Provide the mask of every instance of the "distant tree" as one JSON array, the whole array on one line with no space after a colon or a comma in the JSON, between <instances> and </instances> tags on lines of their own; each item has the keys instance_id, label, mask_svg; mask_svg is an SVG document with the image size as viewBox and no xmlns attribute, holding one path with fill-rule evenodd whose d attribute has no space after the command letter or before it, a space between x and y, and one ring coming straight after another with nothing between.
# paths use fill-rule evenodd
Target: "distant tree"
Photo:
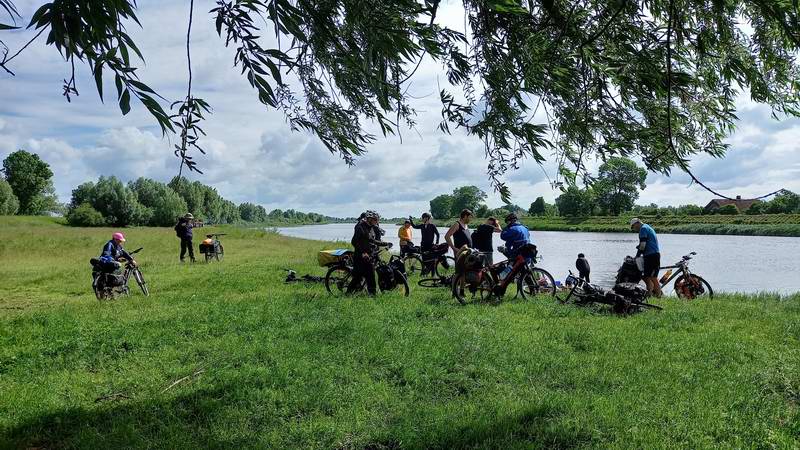
<instances>
[{"instance_id":1,"label":"distant tree","mask_svg":"<svg viewBox=\"0 0 800 450\"><path fill-rule=\"evenodd\" d=\"M16 214L19 208L19 202L16 196L15 196L11 187L5 179L0 178L0 215L12 215Z\"/></svg>"},{"instance_id":2,"label":"distant tree","mask_svg":"<svg viewBox=\"0 0 800 450\"><path fill-rule=\"evenodd\" d=\"M766 203L761 201L755 201L745 212L745 214L750 215L757 215L764 214L765 212L766 207Z\"/></svg>"},{"instance_id":3,"label":"distant tree","mask_svg":"<svg viewBox=\"0 0 800 450\"><path fill-rule=\"evenodd\" d=\"M180 195L163 183L151 179L143 178L139 178L135 182L129 183L128 187L135 193L140 204L148 210L142 214L142 219L145 220L147 225L154 226L169 226L174 224L177 218L185 214L188 209L186 203Z\"/></svg>"},{"instance_id":4,"label":"distant tree","mask_svg":"<svg viewBox=\"0 0 800 450\"><path fill-rule=\"evenodd\" d=\"M254 204L252 203L246 202L239 205L239 214L242 220L249 222L259 223L267 221L267 213L263 206Z\"/></svg>"},{"instance_id":5,"label":"distant tree","mask_svg":"<svg viewBox=\"0 0 800 450\"><path fill-rule=\"evenodd\" d=\"M135 193L114 176L108 177L101 176L89 194L91 206L102 214L107 224L114 226L120 226L139 225L148 220L147 211L139 202ZM84 188L78 194L85 195ZM74 197L71 205L76 205Z\"/></svg>"},{"instance_id":6,"label":"distant tree","mask_svg":"<svg viewBox=\"0 0 800 450\"><path fill-rule=\"evenodd\" d=\"M542 196L536 198L534 202L531 203L528 213L533 216L542 216L546 214L546 203Z\"/></svg>"},{"instance_id":7,"label":"distant tree","mask_svg":"<svg viewBox=\"0 0 800 450\"><path fill-rule=\"evenodd\" d=\"M721 215L736 215L740 213L739 209L733 204L729 204L721 207L716 210L715 213Z\"/></svg>"},{"instance_id":8,"label":"distant tree","mask_svg":"<svg viewBox=\"0 0 800 450\"><path fill-rule=\"evenodd\" d=\"M765 211L769 214L778 214L782 213L787 214L798 212L800 212L800 196L792 191L784 190L777 195L770 201L769 201L765 207Z\"/></svg>"},{"instance_id":9,"label":"distant tree","mask_svg":"<svg viewBox=\"0 0 800 450\"><path fill-rule=\"evenodd\" d=\"M698 216L703 214L703 208L697 205L691 204L682 205L677 208L677 212L679 215Z\"/></svg>"},{"instance_id":10,"label":"distant tree","mask_svg":"<svg viewBox=\"0 0 800 450\"><path fill-rule=\"evenodd\" d=\"M556 205L560 215L572 217L581 216L590 216L593 212L594 201L592 192L588 189L581 189L576 186L569 186L560 196L556 198Z\"/></svg>"},{"instance_id":11,"label":"distant tree","mask_svg":"<svg viewBox=\"0 0 800 450\"><path fill-rule=\"evenodd\" d=\"M453 196L447 194L443 194L436 197L430 201L430 211L433 218L441 220L450 218L453 204Z\"/></svg>"},{"instance_id":12,"label":"distant tree","mask_svg":"<svg viewBox=\"0 0 800 450\"><path fill-rule=\"evenodd\" d=\"M205 201L205 194L201 184L197 184L190 182L187 178L175 176L168 184L168 186L180 195L187 205L188 212L192 213L197 219L205 219L204 203Z\"/></svg>"},{"instance_id":13,"label":"distant tree","mask_svg":"<svg viewBox=\"0 0 800 450\"><path fill-rule=\"evenodd\" d=\"M268 217L272 219L279 219L283 217L283 211L279 209L273 209L273 210L269 212Z\"/></svg>"},{"instance_id":14,"label":"distant tree","mask_svg":"<svg viewBox=\"0 0 800 450\"><path fill-rule=\"evenodd\" d=\"M627 158L619 157L611 157L600 166L598 176L592 187L598 204L602 210L613 215L618 215L623 212L631 210L639 196L639 191L646 187L645 182L647 174L646 170L637 166L635 162Z\"/></svg>"},{"instance_id":15,"label":"distant tree","mask_svg":"<svg viewBox=\"0 0 800 450\"><path fill-rule=\"evenodd\" d=\"M39 155L23 150L19 150L8 155L3 161L3 170L5 178L19 202L18 214L31 215L38 215L47 211L57 203L52 184L52 178L53 174L48 164L40 159Z\"/></svg>"},{"instance_id":16,"label":"distant tree","mask_svg":"<svg viewBox=\"0 0 800 450\"><path fill-rule=\"evenodd\" d=\"M73 208L70 208L66 215L66 219L69 225L85 227L97 227L106 225L106 221L101 213L96 210L88 203L83 203Z\"/></svg>"},{"instance_id":17,"label":"distant tree","mask_svg":"<svg viewBox=\"0 0 800 450\"><path fill-rule=\"evenodd\" d=\"M452 194L452 203L450 209L450 217L457 217L463 209L469 209L474 212L487 198L487 194L476 186L462 186L454 190Z\"/></svg>"},{"instance_id":18,"label":"distant tree","mask_svg":"<svg viewBox=\"0 0 800 450\"><path fill-rule=\"evenodd\" d=\"M476 217L485 218L487 218L490 214L490 210L487 205L482 203L474 210Z\"/></svg>"},{"instance_id":19,"label":"distant tree","mask_svg":"<svg viewBox=\"0 0 800 450\"><path fill-rule=\"evenodd\" d=\"M222 218L221 222L224 223L230 224L238 222L242 220L240 214L238 206L231 201L227 200L223 200L222 209Z\"/></svg>"}]
</instances>

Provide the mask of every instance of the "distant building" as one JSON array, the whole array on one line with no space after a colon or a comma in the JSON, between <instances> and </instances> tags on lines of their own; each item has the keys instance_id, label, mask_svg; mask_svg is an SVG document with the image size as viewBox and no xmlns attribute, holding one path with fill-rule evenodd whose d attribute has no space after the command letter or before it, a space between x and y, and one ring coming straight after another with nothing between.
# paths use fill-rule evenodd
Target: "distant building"
<instances>
[{"instance_id":1,"label":"distant building","mask_svg":"<svg viewBox=\"0 0 800 450\"><path fill-rule=\"evenodd\" d=\"M713 199L705 206L704 210L706 213L710 213L724 206L729 205L735 205L739 211L739 212L743 213L749 209L752 205L759 200L753 199L742 199L741 196L737 196L735 200L723 199Z\"/></svg>"}]
</instances>

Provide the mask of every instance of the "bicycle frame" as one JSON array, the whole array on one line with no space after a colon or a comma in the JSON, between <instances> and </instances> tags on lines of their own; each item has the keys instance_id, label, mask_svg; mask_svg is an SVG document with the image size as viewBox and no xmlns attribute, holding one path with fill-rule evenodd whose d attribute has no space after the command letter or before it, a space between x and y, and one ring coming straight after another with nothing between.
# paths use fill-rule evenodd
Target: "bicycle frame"
<instances>
[{"instance_id":1,"label":"bicycle frame","mask_svg":"<svg viewBox=\"0 0 800 450\"><path fill-rule=\"evenodd\" d=\"M683 274L689 275L690 273L684 262L658 268L660 270L679 269L674 271L668 279L662 283L662 282L659 283L662 288L667 285L679 276Z\"/></svg>"}]
</instances>

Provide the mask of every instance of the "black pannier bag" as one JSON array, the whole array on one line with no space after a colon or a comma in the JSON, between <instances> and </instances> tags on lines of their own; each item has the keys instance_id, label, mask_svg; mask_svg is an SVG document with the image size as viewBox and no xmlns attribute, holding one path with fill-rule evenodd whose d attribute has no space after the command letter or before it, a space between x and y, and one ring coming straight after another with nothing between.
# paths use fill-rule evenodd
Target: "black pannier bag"
<instances>
[{"instance_id":1,"label":"black pannier bag","mask_svg":"<svg viewBox=\"0 0 800 450\"><path fill-rule=\"evenodd\" d=\"M528 243L522 246L519 250L520 255L527 259L535 259L538 253L536 245Z\"/></svg>"},{"instance_id":2,"label":"black pannier bag","mask_svg":"<svg viewBox=\"0 0 800 450\"><path fill-rule=\"evenodd\" d=\"M396 284L394 277L393 269L387 265L380 265L376 270L378 280L378 284L381 290L385 291L390 290L394 288Z\"/></svg>"},{"instance_id":3,"label":"black pannier bag","mask_svg":"<svg viewBox=\"0 0 800 450\"><path fill-rule=\"evenodd\" d=\"M616 283L638 283L642 278L642 274L638 267L634 258L627 256L624 261L617 274Z\"/></svg>"},{"instance_id":4,"label":"black pannier bag","mask_svg":"<svg viewBox=\"0 0 800 450\"><path fill-rule=\"evenodd\" d=\"M398 272L405 275L406 271L405 265L403 261L404 260L402 260L398 258L392 258L389 264L391 268L392 268Z\"/></svg>"},{"instance_id":5,"label":"black pannier bag","mask_svg":"<svg viewBox=\"0 0 800 450\"><path fill-rule=\"evenodd\" d=\"M646 297L648 293L646 289L639 285L635 283L627 282L622 282L624 283L619 283L614 286L613 291L617 294L627 298L641 301Z\"/></svg>"}]
</instances>

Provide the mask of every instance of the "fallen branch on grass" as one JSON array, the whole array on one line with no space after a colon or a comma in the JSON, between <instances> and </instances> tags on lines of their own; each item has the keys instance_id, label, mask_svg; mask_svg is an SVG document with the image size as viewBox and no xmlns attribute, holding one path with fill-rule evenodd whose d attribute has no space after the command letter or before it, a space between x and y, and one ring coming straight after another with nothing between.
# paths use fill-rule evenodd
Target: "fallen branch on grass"
<instances>
[{"instance_id":1,"label":"fallen branch on grass","mask_svg":"<svg viewBox=\"0 0 800 450\"><path fill-rule=\"evenodd\" d=\"M175 386L179 384L192 378L196 377L201 374L206 370L204 369L199 369L190 375L188 375L177 380L162 390L161 393L163 393Z\"/></svg>"}]
</instances>

